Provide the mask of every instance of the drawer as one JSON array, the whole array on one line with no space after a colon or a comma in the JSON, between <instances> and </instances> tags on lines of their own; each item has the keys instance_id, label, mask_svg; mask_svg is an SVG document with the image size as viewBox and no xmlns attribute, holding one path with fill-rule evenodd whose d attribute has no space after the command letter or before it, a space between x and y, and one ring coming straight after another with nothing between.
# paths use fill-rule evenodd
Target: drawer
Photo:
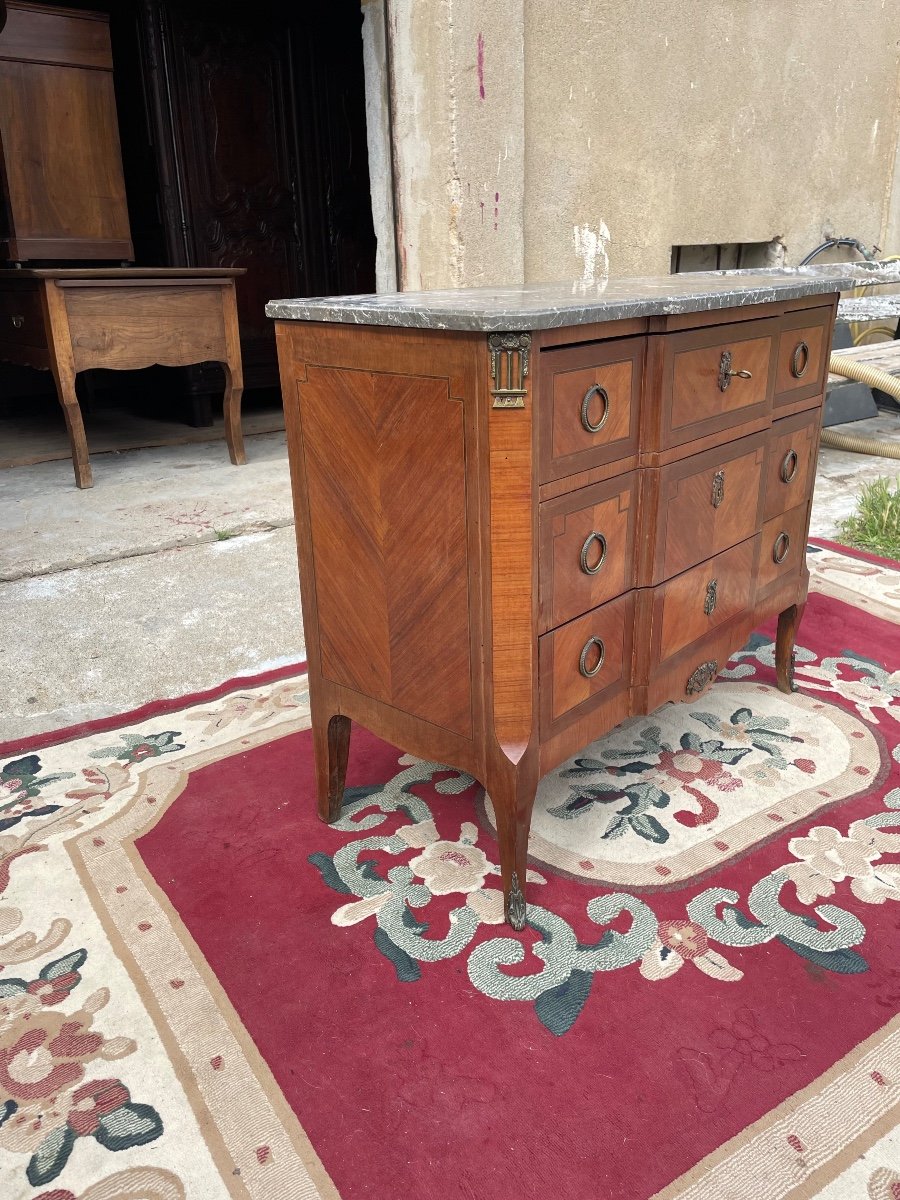
<instances>
[{"instance_id":1,"label":"drawer","mask_svg":"<svg viewBox=\"0 0 900 1200\"><path fill-rule=\"evenodd\" d=\"M637 450L639 401L646 344L645 338L629 338L543 351L539 357L540 439L539 459L542 483L626 457Z\"/></svg>"},{"instance_id":2,"label":"drawer","mask_svg":"<svg viewBox=\"0 0 900 1200\"><path fill-rule=\"evenodd\" d=\"M654 663L660 663L753 607L753 578L759 544L758 535L665 582L655 590L653 609L652 655Z\"/></svg>"},{"instance_id":3,"label":"drawer","mask_svg":"<svg viewBox=\"0 0 900 1200\"><path fill-rule=\"evenodd\" d=\"M8 287L0 291L0 343L8 345L34 347L44 347L46 342L40 290L39 286L18 286Z\"/></svg>"},{"instance_id":4,"label":"drawer","mask_svg":"<svg viewBox=\"0 0 900 1200\"><path fill-rule=\"evenodd\" d=\"M779 336L776 366L775 406L785 405L809 396L817 396L823 393L830 354L833 308L829 306L796 313L782 319L782 331Z\"/></svg>"},{"instance_id":5,"label":"drawer","mask_svg":"<svg viewBox=\"0 0 900 1200\"><path fill-rule=\"evenodd\" d=\"M758 434L672 464L659 470L658 479L655 554L649 583L657 583L681 573L698 562L753 536L762 524L761 503L767 434Z\"/></svg>"},{"instance_id":6,"label":"drawer","mask_svg":"<svg viewBox=\"0 0 900 1200\"><path fill-rule=\"evenodd\" d=\"M647 690L645 708L649 713L668 701L687 702L695 700L709 687L732 655L745 646L757 623L756 614L750 610L742 613L734 620L721 626L710 634L656 667L651 673Z\"/></svg>"},{"instance_id":7,"label":"drawer","mask_svg":"<svg viewBox=\"0 0 900 1200\"><path fill-rule=\"evenodd\" d=\"M806 500L813 486L819 439L821 412L817 409L774 422L769 432L766 454L764 520L766 521Z\"/></svg>"},{"instance_id":8,"label":"drawer","mask_svg":"<svg viewBox=\"0 0 900 1200\"><path fill-rule=\"evenodd\" d=\"M540 505L540 627L542 632L556 627L622 593L634 585L634 549L638 503L637 474L632 472L613 480L587 487Z\"/></svg>"},{"instance_id":9,"label":"drawer","mask_svg":"<svg viewBox=\"0 0 900 1200\"><path fill-rule=\"evenodd\" d=\"M805 497L803 503L769 520L763 527L756 588L761 592L773 584L798 571L805 558L808 509L808 502Z\"/></svg>"},{"instance_id":10,"label":"drawer","mask_svg":"<svg viewBox=\"0 0 900 1200\"><path fill-rule=\"evenodd\" d=\"M662 372L662 402L661 449L682 445L763 417L771 410L774 381L774 359L777 340L777 321L756 320L661 336Z\"/></svg>"},{"instance_id":11,"label":"drawer","mask_svg":"<svg viewBox=\"0 0 900 1200\"><path fill-rule=\"evenodd\" d=\"M634 619L634 592L629 592L539 638L539 660L541 723L542 736L546 736L630 685L632 640Z\"/></svg>"}]
</instances>

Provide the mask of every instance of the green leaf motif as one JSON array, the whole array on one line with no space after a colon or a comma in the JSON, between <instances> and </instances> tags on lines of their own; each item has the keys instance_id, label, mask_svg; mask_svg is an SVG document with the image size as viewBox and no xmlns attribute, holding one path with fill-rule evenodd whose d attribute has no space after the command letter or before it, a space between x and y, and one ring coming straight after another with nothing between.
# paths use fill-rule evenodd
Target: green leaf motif
<instances>
[{"instance_id":1,"label":"green leaf motif","mask_svg":"<svg viewBox=\"0 0 900 1200\"><path fill-rule=\"evenodd\" d=\"M544 1026L554 1035L558 1037L567 1033L579 1016L589 995L593 979L593 973L574 969L567 980L555 987L549 989L538 996L534 1003L536 1014Z\"/></svg>"},{"instance_id":2,"label":"green leaf motif","mask_svg":"<svg viewBox=\"0 0 900 1200\"><path fill-rule=\"evenodd\" d=\"M155 1109L148 1105L129 1102L101 1117L97 1129L93 1135L98 1143L113 1151L119 1151L145 1144L158 1138L163 1133L163 1123Z\"/></svg>"},{"instance_id":3,"label":"green leaf motif","mask_svg":"<svg viewBox=\"0 0 900 1200\"><path fill-rule=\"evenodd\" d=\"M845 975L866 973L869 969L867 961L853 949L847 948L828 952L814 949L791 940L783 936L778 936L777 940L800 956L830 972Z\"/></svg>"},{"instance_id":4,"label":"green leaf motif","mask_svg":"<svg viewBox=\"0 0 900 1200\"><path fill-rule=\"evenodd\" d=\"M52 981L68 973L79 970L86 960L88 952L84 949L79 949L45 966L39 973L39 978L46 981Z\"/></svg>"},{"instance_id":5,"label":"green leaf motif","mask_svg":"<svg viewBox=\"0 0 900 1200\"><path fill-rule=\"evenodd\" d=\"M341 894L349 895L353 894L351 890L339 875L331 857L322 852L316 852L308 856L308 862L319 870L324 883L333 890Z\"/></svg>"},{"instance_id":6,"label":"green leaf motif","mask_svg":"<svg viewBox=\"0 0 900 1200\"><path fill-rule=\"evenodd\" d=\"M25 1174L32 1187L40 1187L57 1178L65 1166L77 1138L75 1132L67 1125L62 1125L50 1133L42 1142L30 1160Z\"/></svg>"},{"instance_id":7,"label":"green leaf motif","mask_svg":"<svg viewBox=\"0 0 900 1200\"><path fill-rule=\"evenodd\" d=\"M379 952L393 964L398 981L404 983L418 981L422 975L417 963L401 948L397 946L383 928L377 927L374 932L374 943Z\"/></svg>"}]
</instances>

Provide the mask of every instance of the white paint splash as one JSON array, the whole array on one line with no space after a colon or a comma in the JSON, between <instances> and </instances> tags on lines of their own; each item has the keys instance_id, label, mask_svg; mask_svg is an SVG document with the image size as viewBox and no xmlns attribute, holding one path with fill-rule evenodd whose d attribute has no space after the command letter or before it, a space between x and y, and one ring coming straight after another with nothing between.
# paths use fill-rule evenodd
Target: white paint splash
<instances>
[{"instance_id":1,"label":"white paint splash","mask_svg":"<svg viewBox=\"0 0 900 1200\"><path fill-rule=\"evenodd\" d=\"M580 282L584 285L593 285L599 282L605 283L609 276L609 257L607 248L611 238L610 232L605 222L601 221L596 227L586 224L574 226L573 235L575 253L582 263L582 274Z\"/></svg>"}]
</instances>

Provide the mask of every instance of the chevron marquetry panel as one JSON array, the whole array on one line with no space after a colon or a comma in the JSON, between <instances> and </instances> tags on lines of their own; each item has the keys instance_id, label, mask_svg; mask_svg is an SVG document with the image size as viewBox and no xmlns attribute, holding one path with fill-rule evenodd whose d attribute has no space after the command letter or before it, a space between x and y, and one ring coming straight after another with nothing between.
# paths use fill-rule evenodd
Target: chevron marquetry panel
<instances>
[{"instance_id":1,"label":"chevron marquetry panel","mask_svg":"<svg viewBox=\"0 0 900 1200\"><path fill-rule=\"evenodd\" d=\"M312 367L299 392L315 573L323 677L467 737L472 737L471 671L467 579L465 455L462 404L450 398L448 379Z\"/></svg>"}]
</instances>

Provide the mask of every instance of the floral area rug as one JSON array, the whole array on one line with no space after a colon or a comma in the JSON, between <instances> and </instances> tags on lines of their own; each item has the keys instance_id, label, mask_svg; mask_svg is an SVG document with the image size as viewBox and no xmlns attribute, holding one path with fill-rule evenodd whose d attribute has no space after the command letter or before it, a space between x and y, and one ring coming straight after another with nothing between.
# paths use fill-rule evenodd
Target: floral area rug
<instances>
[{"instance_id":1,"label":"floral area rug","mask_svg":"<svg viewBox=\"0 0 900 1200\"><path fill-rule=\"evenodd\" d=\"M1 751L0 768L0 1192L4 1200L265 1200L558 1197L575 1200L897 1199L900 1186L900 574L890 566L819 546L809 548L813 589L799 636L796 696L775 691L771 630L759 631L703 698L630 721L543 780L534 816L528 926L517 936L504 925L490 802L470 776L410 757L356 728L343 819L329 828L315 819L306 679L266 678Z\"/></svg>"}]
</instances>

